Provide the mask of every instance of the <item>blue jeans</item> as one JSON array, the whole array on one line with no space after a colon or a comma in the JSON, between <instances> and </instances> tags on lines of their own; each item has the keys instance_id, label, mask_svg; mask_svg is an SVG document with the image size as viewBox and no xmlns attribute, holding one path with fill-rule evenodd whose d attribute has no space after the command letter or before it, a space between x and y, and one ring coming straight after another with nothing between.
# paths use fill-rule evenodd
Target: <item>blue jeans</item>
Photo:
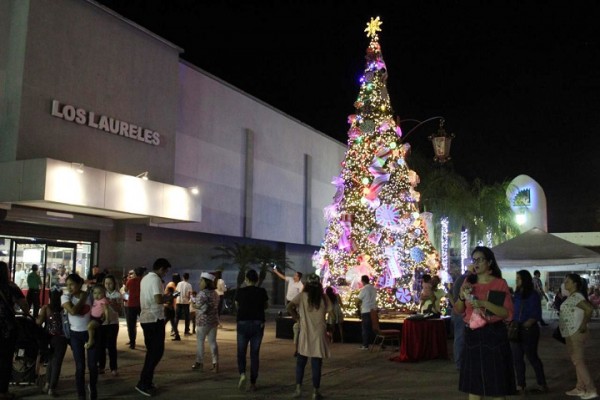
<instances>
[{"instance_id":1,"label":"blue jeans","mask_svg":"<svg viewBox=\"0 0 600 400\"><path fill-rule=\"evenodd\" d=\"M524 356L526 356L535 372L536 378L538 385L542 386L546 386L546 380L543 365L538 355L538 345L540 334L540 329L537 323L528 329L523 329L521 326L521 342L510 342L516 375L517 385L526 388L525 375L526 368L524 360Z\"/></svg>"},{"instance_id":2,"label":"blue jeans","mask_svg":"<svg viewBox=\"0 0 600 400\"><path fill-rule=\"evenodd\" d=\"M362 343L363 347L368 347L373 342L374 336L372 326L371 316L370 313L361 313L361 317L362 339Z\"/></svg>"},{"instance_id":3,"label":"blue jeans","mask_svg":"<svg viewBox=\"0 0 600 400\"><path fill-rule=\"evenodd\" d=\"M322 364L323 358L311 357L312 382L315 389L319 389L320 387L321 374ZM305 367L307 363L308 357L299 354L297 355L296 372L296 384L301 385L303 381Z\"/></svg>"},{"instance_id":4,"label":"blue jeans","mask_svg":"<svg viewBox=\"0 0 600 400\"><path fill-rule=\"evenodd\" d=\"M245 374L246 370L246 356L248 344L250 342L250 357L251 365L250 380L251 384L255 384L258 376L259 366L259 356L260 348L264 332L264 322L257 320L249 320L245 321L237 321L237 355L238 369L240 374Z\"/></svg>"},{"instance_id":5,"label":"blue jeans","mask_svg":"<svg viewBox=\"0 0 600 400\"><path fill-rule=\"evenodd\" d=\"M165 320L159 320L152 323L141 323L144 335L144 342L147 349L143 366L138 384L138 388L146 390L152 388L155 368L159 363L164 353L165 329Z\"/></svg>"},{"instance_id":6,"label":"blue jeans","mask_svg":"<svg viewBox=\"0 0 600 400\"><path fill-rule=\"evenodd\" d=\"M70 344L76 368L75 376L78 396L78 398L86 398L85 379L86 351L84 346L88 339L88 332L86 331L81 332L70 330ZM89 374L90 398L93 400L97 399L97 390L96 386L98 377L97 358L97 346L94 346L87 350L87 363Z\"/></svg>"},{"instance_id":7,"label":"blue jeans","mask_svg":"<svg viewBox=\"0 0 600 400\"><path fill-rule=\"evenodd\" d=\"M465 324L462 314L456 314L453 312L451 319L453 327L453 336L454 334L453 349L454 361L457 369L460 370L461 363L462 359L462 353L464 350L464 336Z\"/></svg>"}]
</instances>

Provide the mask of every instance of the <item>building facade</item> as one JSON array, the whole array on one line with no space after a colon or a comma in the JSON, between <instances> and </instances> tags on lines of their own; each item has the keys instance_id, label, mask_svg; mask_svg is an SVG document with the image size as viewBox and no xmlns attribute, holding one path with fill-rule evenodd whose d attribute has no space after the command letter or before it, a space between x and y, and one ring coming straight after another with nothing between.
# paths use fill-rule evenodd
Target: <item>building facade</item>
<instances>
[{"instance_id":1,"label":"building facade","mask_svg":"<svg viewBox=\"0 0 600 400\"><path fill-rule=\"evenodd\" d=\"M220 261L211 259L215 246L237 243L263 243L282 251L301 272L311 269L311 254L321 242L325 228L322 211L335 193L330 179L339 173L346 146L178 58L183 50L93 1L9 0L0 3L0 258L10 261L14 277L25 272L31 263L43 263L47 285L59 264L86 275L93 264L120 273L134 266L149 266L156 257L167 257L178 271L191 271L193 280L203 270L213 270ZM230 283L236 269L224 273Z\"/></svg>"}]
</instances>

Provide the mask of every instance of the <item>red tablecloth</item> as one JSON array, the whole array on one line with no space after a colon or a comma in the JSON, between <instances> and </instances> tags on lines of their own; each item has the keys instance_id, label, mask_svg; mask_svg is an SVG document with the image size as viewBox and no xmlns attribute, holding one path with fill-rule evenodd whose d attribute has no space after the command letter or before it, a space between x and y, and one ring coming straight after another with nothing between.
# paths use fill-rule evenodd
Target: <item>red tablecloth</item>
<instances>
[{"instance_id":1,"label":"red tablecloth","mask_svg":"<svg viewBox=\"0 0 600 400\"><path fill-rule=\"evenodd\" d=\"M40 305L44 305L49 303L49 294L50 289L46 288L45 291L41 291L40 289ZM21 290L24 296L26 297L28 292L28 289L23 289Z\"/></svg>"},{"instance_id":2,"label":"red tablecloth","mask_svg":"<svg viewBox=\"0 0 600 400\"><path fill-rule=\"evenodd\" d=\"M439 358L446 359L448 358L446 329L444 320L437 319L423 320L416 320L406 319L403 324L402 329L402 337L400 351L399 355L392 358L393 361L402 362L413 362Z\"/></svg>"}]
</instances>

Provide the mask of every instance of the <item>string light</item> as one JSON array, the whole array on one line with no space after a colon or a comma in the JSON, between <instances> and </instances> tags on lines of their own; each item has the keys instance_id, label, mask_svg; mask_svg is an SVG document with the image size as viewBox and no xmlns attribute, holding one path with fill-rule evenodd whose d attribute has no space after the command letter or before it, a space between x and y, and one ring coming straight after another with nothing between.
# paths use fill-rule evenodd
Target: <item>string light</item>
<instances>
[{"instance_id":1,"label":"string light","mask_svg":"<svg viewBox=\"0 0 600 400\"><path fill-rule=\"evenodd\" d=\"M466 266L467 268L466 262L468 255L469 250L468 245L468 229L464 228L461 231L461 260L462 272L466 271Z\"/></svg>"},{"instance_id":2,"label":"string light","mask_svg":"<svg viewBox=\"0 0 600 400\"><path fill-rule=\"evenodd\" d=\"M415 310L417 306L414 301L415 279L423 273L436 273L440 263L439 257L429 240L426 227L417 207L420 195L415 188L418 183L418 176L410 170L405 160L410 148L407 143L398 144L399 128L396 124L386 86L387 72L378 39L381 21L373 19L367 27L371 40L367 49L367 61L364 74L359 80L360 86L358 97L355 102L356 113L349 116L348 146L339 176L334 179L337 190L332 203L325 212L328 225L317 265L322 277L327 276L328 282L337 288L345 306L344 311L345 315L355 315L360 276L369 275L377 289L378 308L392 310Z\"/></svg>"}]
</instances>

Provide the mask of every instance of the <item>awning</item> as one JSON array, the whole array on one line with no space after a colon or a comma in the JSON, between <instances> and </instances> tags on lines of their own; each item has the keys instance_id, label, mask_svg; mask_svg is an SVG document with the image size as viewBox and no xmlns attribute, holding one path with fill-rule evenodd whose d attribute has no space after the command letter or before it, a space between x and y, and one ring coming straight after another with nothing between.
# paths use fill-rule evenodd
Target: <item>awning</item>
<instances>
[{"instance_id":1,"label":"awning","mask_svg":"<svg viewBox=\"0 0 600 400\"><path fill-rule=\"evenodd\" d=\"M99 216L114 219L146 218L152 223L201 222L201 206L199 198L187 188L143 179L132 176L47 158L6 162L0 164L0 203L47 209L59 212L67 212Z\"/></svg>"},{"instance_id":2,"label":"awning","mask_svg":"<svg viewBox=\"0 0 600 400\"><path fill-rule=\"evenodd\" d=\"M547 271L587 270L600 268L600 254L581 246L575 244L548 233L538 228L532 229L514 238L492 248L501 269L508 268L526 268L539 267Z\"/></svg>"}]
</instances>

